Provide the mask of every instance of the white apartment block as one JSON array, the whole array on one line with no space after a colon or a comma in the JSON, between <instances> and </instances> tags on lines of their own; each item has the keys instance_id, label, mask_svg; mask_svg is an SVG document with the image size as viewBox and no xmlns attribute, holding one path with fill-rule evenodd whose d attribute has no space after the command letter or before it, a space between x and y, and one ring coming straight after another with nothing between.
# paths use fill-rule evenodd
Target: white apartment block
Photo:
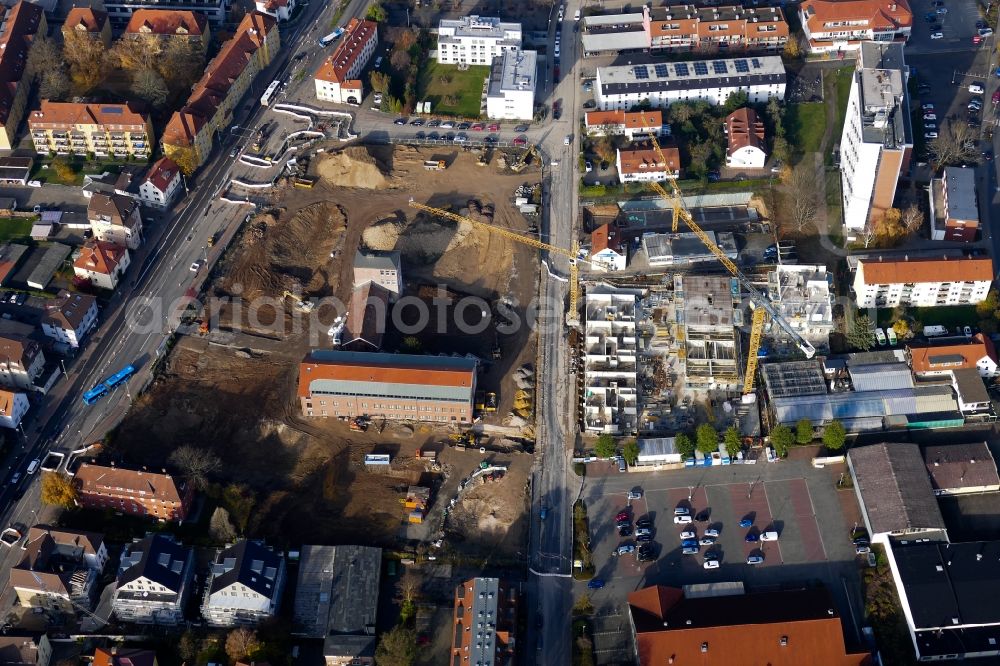
<instances>
[{"instance_id":1,"label":"white apartment block","mask_svg":"<svg viewBox=\"0 0 1000 666\"><path fill-rule=\"evenodd\" d=\"M833 308L833 295L830 288L831 276L823 265L780 265L775 270L768 273L768 294L771 301L794 331L818 349L829 349L829 335L834 329ZM769 336L793 346L795 341L788 339L779 326L773 326Z\"/></svg>"},{"instance_id":2,"label":"white apartment block","mask_svg":"<svg viewBox=\"0 0 1000 666\"><path fill-rule=\"evenodd\" d=\"M26 393L0 389L0 427L12 429L17 428L24 416L30 408L30 404Z\"/></svg>"},{"instance_id":3,"label":"white apartment block","mask_svg":"<svg viewBox=\"0 0 1000 666\"><path fill-rule=\"evenodd\" d=\"M913 140L906 87L908 75L901 44L865 42L861 48L853 78L841 141L841 165L844 219L848 232L848 240L854 240L857 233L876 221L892 206L900 173L907 171L912 152Z\"/></svg>"},{"instance_id":4,"label":"white apartment block","mask_svg":"<svg viewBox=\"0 0 1000 666\"><path fill-rule=\"evenodd\" d=\"M439 64L454 64L489 65L507 49L520 49L522 37L521 23L505 22L495 17L484 17L474 15L455 19L446 19L439 22L437 57Z\"/></svg>"},{"instance_id":5,"label":"white apartment block","mask_svg":"<svg viewBox=\"0 0 1000 666\"><path fill-rule=\"evenodd\" d=\"M356 105L360 104L363 94L364 84L359 78L364 68L375 51L378 43L378 35L377 24L372 21L353 18L349 23L341 40L333 54L317 70L314 79L317 100Z\"/></svg>"},{"instance_id":6,"label":"white apartment block","mask_svg":"<svg viewBox=\"0 0 1000 666\"><path fill-rule=\"evenodd\" d=\"M841 0L809 0L803 2L799 10L801 26L809 44L810 53L819 53L856 51L864 41L890 42L897 41L902 43L908 40L912 30L913 14L906 0L852 0L848 2Z\"/></svg>"},{"instance_id":7,"label":"white apartment block","mask_svg":"<svg viewBox=\"0 0 1000 666\"><path fill-rule=\"evenodd\" d=\"M513 47L505 51L494 59L491 69L487 95L487 117L494 120L530 120L534 114L534 103L536 80L537 55L535 51L523 51Z\"/></svg>"},{"instance_id":8,"label":"white apartment block","mask_svg":"<svg viewBox=\"0 0 1000 666\"><path fill-rule=\"evenodd\" d=\"M946 257L938 259L908 259L890 261L875 259L858 260L853 286L858 307L892 307L903 305L922 307L977 304L985 299L994 278L992 258L986 257L965 257L951 258Z\"/></svg>"},{"instance_id":9,"label":"white apartment block","mask_svg":"<svg viewBox=\"0 0 1000 666\"><path fill-rule=\"evenodd\" d=\"M638 391L637 387L638 353L636 327L639 291L613 288L607 285L597 285L587 290L585 307L584 374L585 382L585 429L592 433L632 434L638 430Z\"/></svg>"},{"instance_id":10,"label":"white apartment block","mask_svg":"<svg viewBox=\"0 0 1000 666\"><path fill-rule=\"evenodd\" d=\"M686 62L657 63L598 67L594 89L597 108L603 110L628 110L646 100L654 108L665 108L673 102L703 100L716 105L723 104L732 93L745 91L751 104L764 103L771 98L784 99L786 84L786 73L781 57L777 56L754 57Z\"/></svg>"},{"instance_id":11,"label":"white apartment block","mask_svg":"<svg viewBox=\"0 0 1000 666\"><path fill-rule=\"evenodd\" d=\"M211 564L202 606L202 614L209 626L220 627L230 627L240 625L253 626L277 613L285 581L285 569L284 558L267 547L261 542L242 540L216 553L216 559Z\"/></svg>"}]
</instances>

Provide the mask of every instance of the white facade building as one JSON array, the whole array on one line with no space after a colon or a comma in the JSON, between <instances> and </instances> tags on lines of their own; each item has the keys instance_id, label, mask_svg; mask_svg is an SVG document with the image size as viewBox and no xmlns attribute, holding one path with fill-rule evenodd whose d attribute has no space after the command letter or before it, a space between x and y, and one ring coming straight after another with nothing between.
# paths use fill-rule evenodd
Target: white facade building
<instances>
[{"instance_id":1,"label":"white facade building","mask_svg":"<svg viewBox=\"0 0 1000 666\"><path fill-rule=\"evenodd\" d=\"M27 394L22 392L0 389L0 427L12 429L17 428L30 406L28 399Z\"/></svg>"},{"instance_id":2,"label":"white facade building","mask_svg":"<svg viewBox=\"0 0 1000 666\"><path fill-rule=\"evenodd\" d=\"M905 43L909 38L912 30L913 14L907 1L885 2L878 0L853 0L846 2L839 0L808 0L800 5L799 14L802 29L812 53L827 53L856 51L864 41L871 40L885 43L895 41Z\"/></svg>"},{"instance_id":3,"label":"white facade building","mask_svg":"<svg viewBox=\"0 0 1000 666\"><path fill-rule=\"evenodd\" d=\"M490 65L494 59L507 50L520 48L522 37L521 23L503 22L498 18L473 15L455 19L446 19L439 22L437 57L439 63L450 64Z\"/></svg>"},{"instance_id":4,"label":"white facade building","mask_svg":"<svg viewBox=\"0 0 1000 666\"><path fill-rule=\"evenodd\" d=\"M899 261L858 260L853 286L858 307L893 307L900 305L923 307L977 304L985 299L993 279L993 261L988 257L964 258L945 258L939 259L906 259Z\"/></svg>"},{"instance_id":5,"label":"white facade building","mask_svg":"<svg viewBox=\"0 0 1000 666\"><path fill-rule=\"evenodd\" d=\"M585 428L588 432L618 434L636 433L638 426L638 391L637 387L638 353L636 326L639 290L619 289L604 285L597 285L587 291L585 306L584 372L585 416Z\"/></svg>"},{"instance_id":6,"label":"white facade building","mask_svg":"<svg viewBox=\"0 0 1000 666\"><path fill-rule=\"evenodd\" d=\"M163 157L154 164L139 187L139 199L143 203L156 208L164 209L169 207L182 189L182 177L179 167L169 158Z\"/></svg>"},{"instance_id":7,"label":"white facade building","mask_svg":"<svg viewBox=\"0 0 1000 666\"><path fill-rule=\"evenodd\" d=\"M284 558L267 547L261 542L242 540L220 551L211 566L202 607L202 614L209 626L226 627L241 625L252 626L276 614L280 603L285 581L285 567Z\"/></svg>"},{"instance_id":8,"label":"white facade building","mask_svg":"<svg viewBox=\"0 0 1000 666\"><path fill-rule=\"evenodd\" d=\"M491 70L487 95L487 117L496 120L530 120L534 114L534 99L536 84L537 55L535 51L524 51L514 48L505 51L494 59Z\"/></svg>"},{"instance_id":9,"label":"white facade building","mask_svg":"<svg viewBox=\"0 0 1000 666\"><path fill-rule=\"evenodd\" d=\"M705 61L626 65L598 67L594 89L597 108L603 110L628 110L646 100L653 108L665 108L673 102L703 100L713 104L723 104L732 93L745 91L751 104L763 103L771 98L784 99L786 84L786 73L781 57L777 55Z\"/></svg>"},{"instance_id":10,"label":"white facade building","mask_svg":"<svg viewBox=\"0 0 1000 666\"><path fill-rule=\"evenodd\" d=\"M359 105L363 95L363 84L359 77L376 49L378 43L377 24L372 21L353 18L349 23L335 51L318 69L314 78L316 96L319 101Z\"/></svg>"}]
</instances>

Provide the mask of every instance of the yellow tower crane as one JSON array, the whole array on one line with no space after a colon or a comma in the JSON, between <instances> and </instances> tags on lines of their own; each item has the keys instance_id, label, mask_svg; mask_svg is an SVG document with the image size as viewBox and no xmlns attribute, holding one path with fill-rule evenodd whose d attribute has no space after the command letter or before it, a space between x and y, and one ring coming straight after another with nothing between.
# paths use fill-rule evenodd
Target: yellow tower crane
<instances>
[{"instance_id":1,"label":"yellow tower crane","mask_svg":"<svg viewBox=\"0 0 1000 666\"><path fill-rule=\"evenodd\" d=\"M669 180L673 192L669 193L656 181L650 183L654 190L666 201L672 204L674 213L672 230L677 233L679 219L683 218L685 223L726 268L740 283L742 288L750 295L755 306L752 319L747 364L744 380L743 394L747 395L753 392L758 359L758 354L764 325L769 318L791 338L807 358L812 358L816 352L815 348L792 328L766 295L760 292L725 253L694 221L692 216L684 204L682 194L674 178ZM666 167L667 161L660 147L657 139L653 136L652 145L659 159ZM646 129L650 129L646 115L642 113L641 118Z\"/></svg>"},{"instance_id":2,"label":"yellow tower crane","mask_svg":"<svg viewBox=\"0 0 1000 666\"><path fill-rule=\"evenodd\" d=\"M508 229L476 220L445 210L418 203L411 198L408 202L410 206L419 210L460 223L465 222L485 231L496 234L514 241L569 258L570 269L569 282L570 297L567 321L568 325L575 325L579 323L578 314L578 291L579 275L578 262L583 261L578 256L578 244L574 241L570 250L543 242L535 238L522 235Z\"/></svg>"}]
</instances>

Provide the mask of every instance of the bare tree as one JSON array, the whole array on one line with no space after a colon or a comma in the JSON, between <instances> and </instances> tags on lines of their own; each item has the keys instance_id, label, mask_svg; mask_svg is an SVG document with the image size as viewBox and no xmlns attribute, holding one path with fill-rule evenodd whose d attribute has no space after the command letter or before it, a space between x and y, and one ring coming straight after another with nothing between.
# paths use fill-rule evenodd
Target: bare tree
<instances>
[{"instance_id":1,"label":"bare tree","mask_svg":"<svg viewBox=\"0 0 1000 666\"><path fill-rule=\"evenodd\" d=\"M408 569L400 579L398 585L398 590L401 601L408 602L414 602L420 597L421 583L421 579Z\"/></svg>"},{"instance_id":2,"label":"bare tree","mask_svg":"<svg viewBox=\"0 0 1000 666\"><path fill-rule=\"evenodd\" d=\"M237 536L236 530L230 519L228 511L222 507L217 507L214 511L210 519L209 528L210 535L216 542L223 543L229 543L234 541Z\"/></svg>"},{"instance_id":3,"label":"bare tree","mask_svg":"<svg viewBox=\"0 0 1000 666\"><path fill-rule=\"evenodd\" d=\"M84 94L89 92L104 80L108 67L108 54L103 43L88 33L80 33L76 31L69 31L64 39L63 48L63 57L69 68L70 76L77 93Z\"/></svg>"},{"instance_id":4,"label":"bare tree","mask_svg":"<svg viewBox=\"0 0 1000 666\"><path fill-rule=\"evenodd\" d=\"M807 226L814 222L820 208L820 184L817 177L817 170L809 164L803 163L792 169L786 184L786 216L791 227L799 233L803 232Z\"/></svg>"},{"instance_id":5,"label":"bare tree","mask_svg":"<svg viewBox=\"0 0 1000 666\"><path fill-rule=\"evenodd\" d=\"M166 82L159 72L154 69L144 69L137 72L133 77L133 93L147 102L155 108L161 108L167 101L169 94L169 90Z\"/></svg>"},{"instance_id":6,"label":"bare tree","mask_svg":"<svg viewBox=\"0 0 1000 666\"><path fill-rule=\"evenodd\" d=\"M859 236L862 241L865 248L868 249L876 237L876 228L870 219L859 233Z\"/></svg>"},{"instance_id":7,"label":"bare tree","mask_svg":"<svg viewBox=\"0 0 1000 666\"><path fill-rule=\"evenodd\" d=\"M220 470L222 466L221 461L215 454L210 451L189 445L183 445L172 452L167 460L172 465L179 469L186 479L199 489L204 489L208 482L208 476Z\"/></svg>"},{"instance_id":8,"label":"bare tree","mask_svg":"<svg viewBox=\"0 0 1000 666\"><path fill-rule=\"evenodd\" d=\"M932 162L939 167L950 165L957 165L972 162L978 162L981 156L976 144L976 135L968 125L963 123L949 122L946 127L942 127L939 136L931 141L928 147Z\"/></svg>"},{"instance_id":9,"label":"bare tree","mask_svg":"<svg viewBox=\"0 0 1000 666\"><path fill-rule=\"evenodd\" d=\"M907 234L911 235L916 233L922 226L924 222L924 214L916 204L912 204L902 211L901 221L905 229Z\"/></svg>"},{"instance_id":10,"label":"bare tree","mask_svg":"<svg viewBox=\"0 0 1000 666\"><path fill-rule=\"evenodd\" d=\"M160 62L160 56L162 52L162 46L157 36L153 35L140 34L121 38L112 47L110 55L115 66L133 73L149 70L156 70Z\"/></svg>"},{"instance_id":11,"label":"bare tree","mask_svg":"<svg viewBox=\"0 0 1000 666\"><path fill-rule=\"evenodd\" d=\"M40 73L39 94L41 98L53 101L65 101L69 94L70 90L70 80L64 69L60 67L53 69L49 69Z\"/></svg>"},{"instance_id":12,"label":"bare tree","mask_svg":"<svg viewBox=\"0 0 1000 666\"><path fill-rule=\"evenodd\" d=\"M245 627L241 627L234 630L229 633L226 640L225 647L226 654L235 661L241 660L247 658L260 649L261 645L257 637L256 632L251 629Z\"/></svg>"},{"instance_id":13,"label":"bare tree","mask_svg":"<svg viewBox=\"0 0 1000 666\"><path fill-rule=\"evenodd\" d=\"M205 52L197 41L182 39L170 39L162 52L158 70L164 78L173 92L188 92L204 71L205 59Z\"/></svg>"}]
</instances>

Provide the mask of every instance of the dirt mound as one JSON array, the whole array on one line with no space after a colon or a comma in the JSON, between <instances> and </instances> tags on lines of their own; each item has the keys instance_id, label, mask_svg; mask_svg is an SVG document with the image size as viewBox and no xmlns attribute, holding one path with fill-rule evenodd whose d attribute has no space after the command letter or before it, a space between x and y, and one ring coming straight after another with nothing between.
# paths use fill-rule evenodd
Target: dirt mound
<instances>
[{"instance_id":1,"label":"dirt mound","mask_svg":"<svg viewBox=\"0 0 1000 666\"><path fill-rule=\"evenodd\" d=\"M316 165L316 173L330 185L341 187L372 189L381 189L389 186L389 180L384 172L386 171L364 146L353 146L336 153L329 154Z\"/></svg>"},{"instance_id":2,"label":"dirt mound","mask_svg":"<svg viewBox=\"0 0 1000 666\"><path fill-rule=\"evenodd\" d=\"M388 218L377 222L363 232L362 238L365 246L373 250L395 250L401 252L409 261L424 264L432 263L447 252L460 246L466 241L473 229L472 225L467 223L456 223L449 220L430 220L423 216L419 217L409 222L395 218Z\"/></svg>"}]
</instances>

